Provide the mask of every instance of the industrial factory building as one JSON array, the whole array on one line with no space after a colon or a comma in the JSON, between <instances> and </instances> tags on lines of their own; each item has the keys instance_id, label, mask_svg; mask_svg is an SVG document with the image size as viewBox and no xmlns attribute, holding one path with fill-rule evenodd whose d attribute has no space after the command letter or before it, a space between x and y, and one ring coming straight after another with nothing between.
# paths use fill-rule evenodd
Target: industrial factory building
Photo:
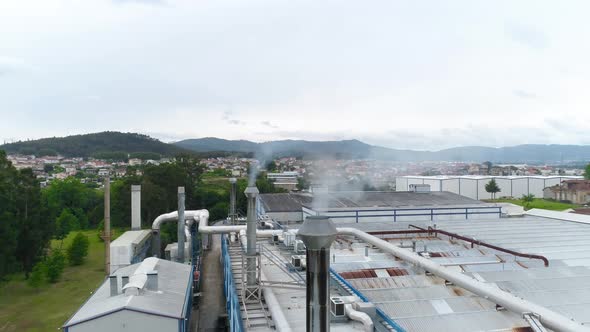
<instances>
[{"instance_id":1,"label":"industrial factory building","mask_svg":"<svg viewBox=\"0 0 590 332\"><path fill-rule=\"evenodd\" d=\"M457 220L499 217L502 212L500 207L448 192L433 192L428 190L423 192L332 192L309 194L290 193L286 194L262 194L259 198L260 205L259 214L265 215L282 224L288 224L294 221L299 222L311 215L324 215L329 216L336 222L412 221L429 220Z\"/></svg>"},{"instance_id":2,"label":"industrial factory building","mask_svg":"<svg viewBox=\"0 0 590 332\"><path fill-rule=\"evenodd\" d=\"M485 185L494 178L500 190L495 197L514 197L519 198L523 195L533 194L536 197L543 197L543 191L545 188L557 185L567 180L583 178L578 176L400 176L395 179L396 187L396 191L411 191L413 185L429 185L431 191L443 191L450 192L477 200L484 199L491 199L491 193L486 192Z\"/></svg>"},{"instance_id":3,"label":"industrial factory building","mask_svg":"<svg viewBox=\"0 0 590 332\"><path fill-rule=\"evenodd\" d=\"M219 263L222 273L205 279L200 286L201 318L215 315L225 320L226 327L230 332L253 331L353 331L378 332L475 331L589 331L590 318L590 216L533 210L518 218L508 218L495 206L453 193L428 191L422 184L414 184L412 192L337 192L313 196L302 194L260 195L253 185L246 189L248 212L246 224L238 222L210 225L208 210L184 210L184 191L179 189L179 210L158 216L152 224L153 248L160 248L160 227L163 222L177 222L180 247L189 248L169 257L178 263L151 257L141 263L118 268L64 326L65 331L190 331L190 314L201 252L197 238L211 235L211 250L203 256L210 266ZM235 184L233 180L229 215L235 214ZM225 302L216 307L211 295L220 299L215 290L223 291ZM299 212L302 220L283 222L277 218L297 219Z\"/></svg>"},{"instance_id":4,"label":"industrial factory building","mask_svg":"<svg viewBox=\"0 0 590 332\"><path fill-rule=\"evenodd\" d=\"M65 332L126 332L130 331L155 332L183 332L188 330L192 305L192 266L149 257L141 263L130 265L119 269L109 277L63 326Z\"/></svg>"}]
</instances>

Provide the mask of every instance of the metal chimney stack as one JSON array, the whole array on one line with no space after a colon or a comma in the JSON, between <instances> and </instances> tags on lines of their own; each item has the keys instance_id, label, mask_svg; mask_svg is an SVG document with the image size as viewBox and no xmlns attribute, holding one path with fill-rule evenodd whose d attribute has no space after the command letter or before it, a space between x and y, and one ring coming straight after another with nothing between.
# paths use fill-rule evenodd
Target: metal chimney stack
<instances>
[{"instance_id":1,"label":"metal chimney stack","mask_svg":"<svg viewBox=\"0 0 590 332\"><path fill-rule=\"evenodd\" d=\"M309 216L298 231L298 235L306 246L306 260L307 264L306 277L306 332L329 332L330 328L329 307L329 279L330 257L330 247L337 234L337 230L333 222L327 216Z\"/></svg>"},{"instance_id":2,"label":"metal chimney stack","mask_svg":"<svg viewBox=\"0 0 590 332\"><path fill-rule=\"evenodd\" d=\"M247 283L250 287L256 284L256 233L257 224L256 203L259 192L256 186L248 186L245 191L247 198L247 229L246 233L247 237L247 277Z\"/></svg>"},{"instance_id":3,"label":"metal chimney stack","mask_svg":"<svg viewBox=\"0 0 590 332\"><path fill-rule=\"evenodd\" d=\"M104 180L104 232L105 254L105 272L108 276L110 273L110 239L111 235L110 224L110 178L108 175Z\"/></svg>"},{"instance_id":4,"label":"metal chimney stack","mask_svg":"<svg viewBox=\"0 0 590 332\"><path fill-rule=\"evenodd\" d=\"M178 245L177 256L178 262L183 263L185 262L184 253L185 240L184 238L185 234L184 230L185 226L185 187L178 187L178 224L177 231L178 239L177 243Z\"/></svg>"},{"instance_id":5,"label":"metal chimney stack","mask_svg":"<svg viewBox=\"0 0 590 332\"><path fill-rule=\"evenodd\" d=\"M131 230L141 230L141 185L132 185L131 188Z\"/></svg>"},{"instance_id":6,"label":"metal chimney stack","mask_svg":"<svg viewBox=\"0 0 590 332\"><path fill-rule=\"evenodd\" d=\"M229 179L230 185L230 214L231 224L234 225L236 224L236 205L237 185L237 179L235 178L231 178Z\"/></svg>"}]
</instances>

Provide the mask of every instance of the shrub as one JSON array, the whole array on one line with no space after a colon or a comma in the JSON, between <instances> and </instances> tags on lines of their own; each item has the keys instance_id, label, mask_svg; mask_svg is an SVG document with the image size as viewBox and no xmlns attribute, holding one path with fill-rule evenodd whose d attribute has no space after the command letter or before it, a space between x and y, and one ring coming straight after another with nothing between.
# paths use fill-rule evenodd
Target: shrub
<instances>
[{"instance_id":1,"label":"shrub","mask_svg":"<svg viewBox=\"0 0 590 332\"><path fill-rule=\"evenodd\" d=\"M60 249L55 249L52 253L48 258L46 262L46 275L47 279L50 283L54 283L58 281L62 274L66 264L66 258Z\"/></svg>"},{"instance_id":2,"label":"shrub","mask_svg":"<svg viewBox=\"0 0 590 332\"><path fill-rule=\"evenodd\" d=\"M46 274L47 267L44 261L40 261L42 262L39 262L34 266L27 282L31 287L35 288L39 288L43 282L44 277Z\"/></svg>"},{"instance_id":3,"label":"shrub","mask_svg":"<svg viewBox=\"0 0 590 332\"><path fill-rule=\"evenodd\" d=\"M80 232L79 231L74 238L71 245L68 247L67 252L68 260L71 265L79 265L83 264L85 257L88 255L89 241L87 236Z\"/></svg>"}]
</instances>

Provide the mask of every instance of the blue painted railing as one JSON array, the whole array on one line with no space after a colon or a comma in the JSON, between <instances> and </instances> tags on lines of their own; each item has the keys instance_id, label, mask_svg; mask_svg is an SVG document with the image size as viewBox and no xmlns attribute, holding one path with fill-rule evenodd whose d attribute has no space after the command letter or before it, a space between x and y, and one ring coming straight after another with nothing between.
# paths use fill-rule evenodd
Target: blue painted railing
<instances>
[{"instance_id":1,"label":"blue painted railing","mask_svg":"<svg viewBox=\"0 0 590 332\"><path fill-rule=\"evenodd\" d=\"M347 280L343 278L334 270L330 267L330 272L333 278L334 278L345 285L357 296L364 302L370 302L370 300L362 293L350 284ZM381 319L387 323L394 329L399 332L405 332L405 330L394 321L384 312L376 306L376 311L378 315Z\"/></svg>"},{"instance_id":2,"label":"blue painted railing","mask_svg":"<svg viewBox=\"0 0 590 332\"><path fill-rule=\"evenodd\" d=\"M227 242L227 235L223 234L221 238L222 255L221 255L224 277L224 292L226 300L226 309L228 316L230 327L229 332L239 332L244 331L241 313L240 303L234 281L232 270L231 259L229 253Z\"/></svg>"},{"instance_id":3,"label":"blue painted railing","mask_svg":"<svg viewBox=\"0 0 590 332\"><path fill-rule=\"evenodd\" d=\"M354 218L358 224L360 218L371 218L392 217L393 221L397 222L398 218L422 216L429 217L431 221L437 216L444 216L457 215L464 216L466 220L473 215L477 215L496 214L501 217L501 207L493 207L488 206L484 207L466 207L428 208L379 209L359 210L347 211L337 210L317 211L317 213L329 214L329 217L333 219L344 218ZM377 214L370 214L372 213L379 213Z\"/></svg>"}]
</instances>

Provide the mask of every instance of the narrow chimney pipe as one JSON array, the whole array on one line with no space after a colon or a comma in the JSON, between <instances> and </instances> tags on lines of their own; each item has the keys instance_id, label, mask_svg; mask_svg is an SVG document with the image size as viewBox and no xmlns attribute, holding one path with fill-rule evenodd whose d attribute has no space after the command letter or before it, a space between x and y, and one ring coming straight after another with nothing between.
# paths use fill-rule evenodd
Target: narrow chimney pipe
<instances>
[{"instance_id":1,"label":"narrow chimney pipe","mask_svg":"<svg viewBox=\"0 0 590 332\"><path fill-rule=\"evenodd\" d=\"M131 205L132 203L131 212L131 230L141 230L141 185L131 185Z\"/></svg>"},{"instance_id":2,"label":"narrow chimney pipe","mask_svg":"<svg viewBox=\"0 0 590 332\"><path fill-rule=\"evenodd\" d=\"M247 276L247 284L251 286L256 284L256 269L254 268L256 265L256 230L257 226L256 205L257 197L259 193L257 187L253 186L246 187L245 193L247 197L247 228L246 232L247 238L247 265L248 269Z\"/></svg>"},{"instance_id":3,"label":"narrow chimney pipe","mask_svg":"<svg viewBox=\"0 0 590 332\"><path fill-rule=\"evenodd\" d=\"M110 273L110 239L111 235L110 224L110 178L108 175L104 180L104 232L105 254L105 272L108 276Z\"/></svg>"},{"instance_id":4,"label":"narrow chimney pipe","mask_svg":"<svg viewBox=\"0 0 590 332\"><path fill-rule=\"evenodd\" d=\"M178 243L177 258L178 262L184 263L185 259L184 254L185 241L184 237L185 235L184 231L185 225L185 187L178 187L178 215L177 232L178 238L177 245Z\"/></svg>"},{"instance_id":5,"label":"narrow chimney pipe","mask_svg":"<svg viewBox=\"0 0 590 332\"><path fill-rule=\"evenodd\" d=\"M236 205L237 185L237 179L235 178L231 178L229 179L230 185L230 216L231 224L234 225L236 224Z\"/></svg>"},{"instance_id":6,"label":"narrow chimney pipe","mask_svg":"<svg viewBox=\"0 0 590 332\"><path fill-rule=\"evenodd\" d=\"M306 332L329 332L330 328L329 309L329 279L330 257L330 247L337 234L337 230L333 222L327 216L309 216L298 231L298 235L302 240L306 246Z\"/></svg>"}]
</instances>

